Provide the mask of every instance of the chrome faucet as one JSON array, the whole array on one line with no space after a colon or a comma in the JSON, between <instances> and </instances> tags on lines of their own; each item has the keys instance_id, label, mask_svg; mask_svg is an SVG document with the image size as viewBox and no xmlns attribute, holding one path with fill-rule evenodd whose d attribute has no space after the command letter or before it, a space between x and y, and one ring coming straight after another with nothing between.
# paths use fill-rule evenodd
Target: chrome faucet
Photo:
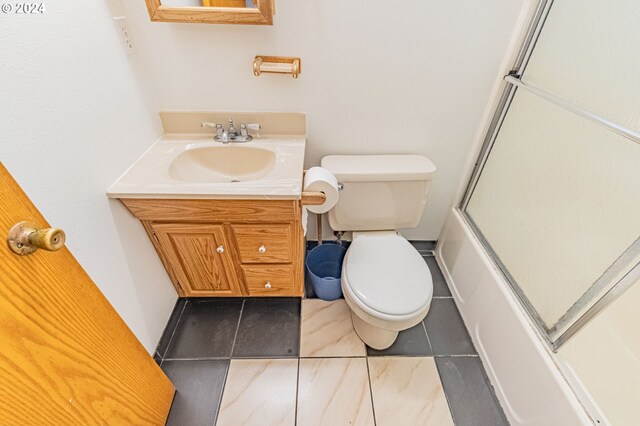
<instances>
[{"instance_id":1,"label":"chrome faucet","mask_svg":"<svg viewBox=\"0 0 640 426\"><path fill-rule=\"evenodd\" d=\"M234 143L244 143L253 140L253 136L249 135L248 130L250 129L255 130L259 130L263 127L259 124L241 124L240 129L240 133L234 126L233 119L229 119L229 126L227 130L225 130L222 124L206 122L201 123L201 127L216 128L216 135L214 136L214 140L226 144L233 142Z\"/></svg>"},{"instance_id":2,"label":"chrome faucet","mask_svg":"<svg viewBox=\"0 0 640 426\"><path fill-rule=\"evenodd\" d=\"M238 133L234 126L233 119L230 118L228 121L229 123L229 127L227 131L227 135L230 140L235 140L235 139L238 135Z\"/></svg>"}]
</instances>

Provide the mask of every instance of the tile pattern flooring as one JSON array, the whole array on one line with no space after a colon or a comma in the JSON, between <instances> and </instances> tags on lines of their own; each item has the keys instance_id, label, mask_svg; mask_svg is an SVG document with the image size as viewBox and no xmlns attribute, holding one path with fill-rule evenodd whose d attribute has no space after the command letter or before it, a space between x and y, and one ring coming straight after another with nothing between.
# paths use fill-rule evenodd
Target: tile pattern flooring
<instances>
[{"instance_id":1,"label":"tile pattern flooring","mask_svg":"<svg viewBox=\"0 0 640 426\"><path fill-rule=\"evenodd\" d=\"M171 426L228 425L467 425L508 425L496 399L445 282L434 258L426 256L425 260L431 269L434 283L434 297L429 314L423 322L399 335L398 340L388 349L380 351L365 347L352 328L349 310L344 300L329 302L313 299L278 298L270 299L180 299L156 353L156 359L177 388L177 392L167 425Z\"/></svg>"}]
</instances>

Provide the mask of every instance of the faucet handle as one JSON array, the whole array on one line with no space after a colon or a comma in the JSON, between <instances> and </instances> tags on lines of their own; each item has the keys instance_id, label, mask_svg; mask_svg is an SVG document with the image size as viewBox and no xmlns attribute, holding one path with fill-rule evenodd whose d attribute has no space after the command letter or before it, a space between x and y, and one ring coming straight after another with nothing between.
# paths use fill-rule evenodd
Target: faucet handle
<instances>
[{"instance_id":1,"label":"faucet handle","mask_svg":"<svg viewBox=\"0 0 640 426\"><path fill-rule=\"evenodd\" d=\"M216 134L218 137L222 137L224 132L223 125L209 122L203 122L202 124L201 122L201 127L215 128L216 130Z\"/></svg>"},{"instance_id":2,"label":"faucet handle","mask_svg":"<svg viewBox=\"0 0 640 426\"><path fill-rule=\"evenodd\" d=\"M256 131L256 135L255 133L256 138L260 138L259 130L263 129L262 128L262 125L258 123L255 123L251 124L246 124L246 128L252 130Z\"/></svg>"}]
</instances>

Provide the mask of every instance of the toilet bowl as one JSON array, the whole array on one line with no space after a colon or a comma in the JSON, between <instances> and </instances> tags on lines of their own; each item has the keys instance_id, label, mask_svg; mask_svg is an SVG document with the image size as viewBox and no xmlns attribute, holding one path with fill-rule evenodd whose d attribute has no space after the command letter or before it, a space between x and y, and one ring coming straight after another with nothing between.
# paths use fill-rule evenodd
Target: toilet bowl
<instances>
[{"instance_id":1,"label":"toilet bowl","mask_svg":"<svg viewBox=\"0 0 640 426\"><path fill-rule=\"evenodd\" d=\"M413 246L403 237L392 231L384 232L366 232L354 233L353 241L347 252L343 265L341 286L346 301L351 310L351 316L354 328L359 337L369 346L375 349L384 349L392 345L400 331L413 327L425 318L429 310L433 292L432 278L426 262Z\"/></svg>"},{"instance_id":2,"label":"toilet bowl","mask_svg":"<svg viewBox=\"0 0 640 426\"><path fill-rule=\"evenodd\" d=\"M369 346L375 349L384 349L392 345L400 331L410 328L422 321L429 311L433 290L431 275L426 262L413 246L394 230L417 226L422 216L435 166L428 158L418 155L371 155L337 156L323 157L321 165L333 173L342 185L339 201L329 212L329 223L335 231L353 231L352 242L344 258L341 285L346 302L350 308L353 325L358 336Z\"/></svg>"}]
</instances>

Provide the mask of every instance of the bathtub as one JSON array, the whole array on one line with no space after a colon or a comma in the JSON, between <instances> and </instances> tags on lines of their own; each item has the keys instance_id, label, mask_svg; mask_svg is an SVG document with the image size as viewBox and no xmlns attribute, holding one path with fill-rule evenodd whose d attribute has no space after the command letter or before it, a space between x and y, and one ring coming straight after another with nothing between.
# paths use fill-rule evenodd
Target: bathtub
<instances>
[{"instance_id":1,"label":"bathtub","mask_svg":"<svg viewBox=\"0 0 640 426\"><path fill-rule=\"evenodd\" d=\"M452 209L436 248L436 257L495 391L508 419L512 425L533 426L552 426L589 425L595 423L563 374L560 362L539 334L507 282L486 252L459 210Z\"/></svg>"}]
</instances>

